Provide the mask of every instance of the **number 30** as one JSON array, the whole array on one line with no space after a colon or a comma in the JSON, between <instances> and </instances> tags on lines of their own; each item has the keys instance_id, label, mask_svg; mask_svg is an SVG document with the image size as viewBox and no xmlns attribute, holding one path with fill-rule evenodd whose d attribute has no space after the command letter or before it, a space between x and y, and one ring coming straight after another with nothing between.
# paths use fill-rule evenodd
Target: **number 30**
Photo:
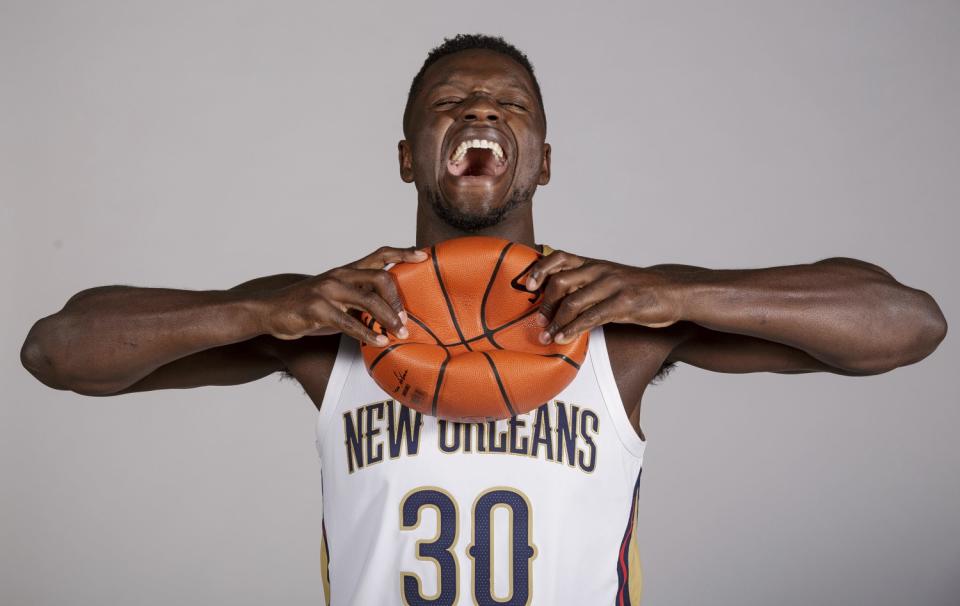
<instances>
[{"instance_id":1,"label":"number 30","mask_svg":"<svg viewBox=\"0 0 960 606\"><path fill-rule=\"evenodd\" d=\"M536 548L531 538L532 522L529 500L517 490L506 487L495 487L481 493L473 503L472 518L473 534L471 543L466 552L473 564L473 596L477 606L525 606L531 602L531 560L536 557ZM430 541L421 540L416 543L416 558L423 560L432 560L438 570L436 594L423 596L421 579L414 573L402 572L400 581L403 600L407 606L453 606L459 598L459 563L454 550L459 534L458 506L453 496L439 487L421 487L406 493L400 504L400 530L412 530L419 527L421 510L428 506L437 511L438 525L436 536ZM491 551L494 509L502 507L508 510L510 519L511 573L509 594L502 600L493 596L493 555Z\"/></svg>"}]
</instances>

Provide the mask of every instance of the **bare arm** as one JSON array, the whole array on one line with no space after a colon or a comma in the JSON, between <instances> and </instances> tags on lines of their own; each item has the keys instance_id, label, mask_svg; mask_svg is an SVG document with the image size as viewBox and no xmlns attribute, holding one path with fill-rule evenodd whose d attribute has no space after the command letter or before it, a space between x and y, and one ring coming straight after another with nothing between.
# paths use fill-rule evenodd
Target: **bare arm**
<instances>
[{"instance_id":1,"label":"bare arm","mask_svg":"<svg viewBox=\"0 0 960 606\"><path fill-rule=\"evenodd\" d=\"M692 266L668 264L642 268L556 251L532 264L525 284L529 290L543 289L538 322L545 328L540 341L565 343L582 332L604 323L633 324L662 330L671 326L676 345L667 362L682 361L720 372L807 372L821 370L852 375L876 374L919 361L934 351L946 335L947 323L937 303L928 293L902 284L878 266L851 258L836 257L809 264L744 270L715 270Z\"/></svg>"},{"instance_id":2,"label":"bare arm","mask_svg":"<svg viewBox=\"0 0 960 606\"><path fill-rule=\"evenodd\" d=\"M752 270L711 270L682 266L659 266L681 277L685 313L683 319L694 323L670 358L720 372L808 372L820 370L849 375L877 374L919 361L931 353L943 339L948 326L938 305L928 293L901 284L879 266L848 258L830 258L811 264Z\"/></svg>"},{"instance_id":3,"label":"bare arm","mask_svg":"<svg viewBox=\"0 0 960 606\"><path fill-rule=\"evenodd\" d=\"M85 290L72 297L60 311L37 322L30 331L21 351L22 363L38 380L55 389L67 389L86 395L111 395L128 391L169 387L190 387L209 384L235 384L251 381L281 369L280 362L268 351L270 337L263 336L263 325L257 296L265 290L278 289L307 278L299 274L283 274L253 280L224 291L198 291L112 286Z\"/></svg>"},{"instance_id":4,"label":"bare arm","mask_svg":"<svg viewBox=\"0 0 960 606\"><path fill-rule=\"evenodd\" d=\"M382 270L388 263L419 262L428 257L419 250L383 247L362 259L316 276L284 274L257 279L223 291L196 291L115 286L90 289L73 296L61 311L38 321L29 332L21 351L22 365L47 386L88 395L109 395L153 389L235 384L251 381L284 368L279 349L295 351L316 338L343 332L372 344L380 344L387 338L375 333L352 315L351 310L368 312L386 329L405 338L403 304L391 274ZM297 346L283 344L298 340Z\"/></svg>"}]
</instances>

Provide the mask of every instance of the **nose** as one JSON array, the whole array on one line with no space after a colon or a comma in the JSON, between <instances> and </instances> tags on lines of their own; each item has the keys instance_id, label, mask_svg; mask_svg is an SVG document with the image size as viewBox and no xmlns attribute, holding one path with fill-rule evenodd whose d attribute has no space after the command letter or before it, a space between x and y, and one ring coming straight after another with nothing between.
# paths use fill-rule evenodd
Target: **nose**
<instances>
[{"instance_id":1,"label":"nose","mask_svg":"<svg viewBox=\"0 0 960 606\"><path fill-rule=\"evenodd\" d=\"M495 122L499 120L501 116L499 105L487 94L473 94L464 105L461 119L468 122L477 121L484 121Z\"/></svg>"}]
</instances>

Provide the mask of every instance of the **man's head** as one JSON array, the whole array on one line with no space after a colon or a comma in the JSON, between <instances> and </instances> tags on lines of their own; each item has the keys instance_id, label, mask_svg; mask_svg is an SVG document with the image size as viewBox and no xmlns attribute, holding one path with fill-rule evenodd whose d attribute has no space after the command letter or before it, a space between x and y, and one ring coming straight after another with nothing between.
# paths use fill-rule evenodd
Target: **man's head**
<instances>
[{"instance_id":1,"label":"man's head","mask_svg":"<svg viewBox=\"0 0 960 606\"><path fill-rule=\"evenodd\" d=\"M546 122L540 90L529 61L524 54L501 38L481 35L457 35L432 50L411 85L404 116L404 139L399 144L400 169L403 181L416 183L419 194L442 220L463 231L476 231L497 224L512 209L529 203L537 186L547 184L550 174L550 146L545 143Z\"/></svg>"}]
</instances>

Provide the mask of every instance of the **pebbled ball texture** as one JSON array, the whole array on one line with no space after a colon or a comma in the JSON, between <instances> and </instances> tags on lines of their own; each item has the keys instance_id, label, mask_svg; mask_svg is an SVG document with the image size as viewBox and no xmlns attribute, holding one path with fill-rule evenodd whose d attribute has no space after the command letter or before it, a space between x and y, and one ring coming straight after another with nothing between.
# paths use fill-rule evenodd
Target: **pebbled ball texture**
<instances>
[{"instance_id":1,"label":"pebbled ball texture","mask_svg":"<svg viewBox=\"0 0 960 606\"><path fill-rule=\"evenodd\" d=\"M360 319L377 332L391 339L384 348L361 343L362 354L370 376L392 398L419 412L450 420L477 421L501 419L528 412L555 397L574 378L587 353L589 334L583 333L570 343L541 345L537 337L543 329L533 321L542 296L542 285L536 292L527 291L524 284L527 271L542 254L529 247L503 239L484 236L471 236L448 240L423 249L430 257L421 263L399 263L386 270L395 275L408 319L409 338L402 340L387 332L366 312Z\"/></svg>"}]
</instances>

